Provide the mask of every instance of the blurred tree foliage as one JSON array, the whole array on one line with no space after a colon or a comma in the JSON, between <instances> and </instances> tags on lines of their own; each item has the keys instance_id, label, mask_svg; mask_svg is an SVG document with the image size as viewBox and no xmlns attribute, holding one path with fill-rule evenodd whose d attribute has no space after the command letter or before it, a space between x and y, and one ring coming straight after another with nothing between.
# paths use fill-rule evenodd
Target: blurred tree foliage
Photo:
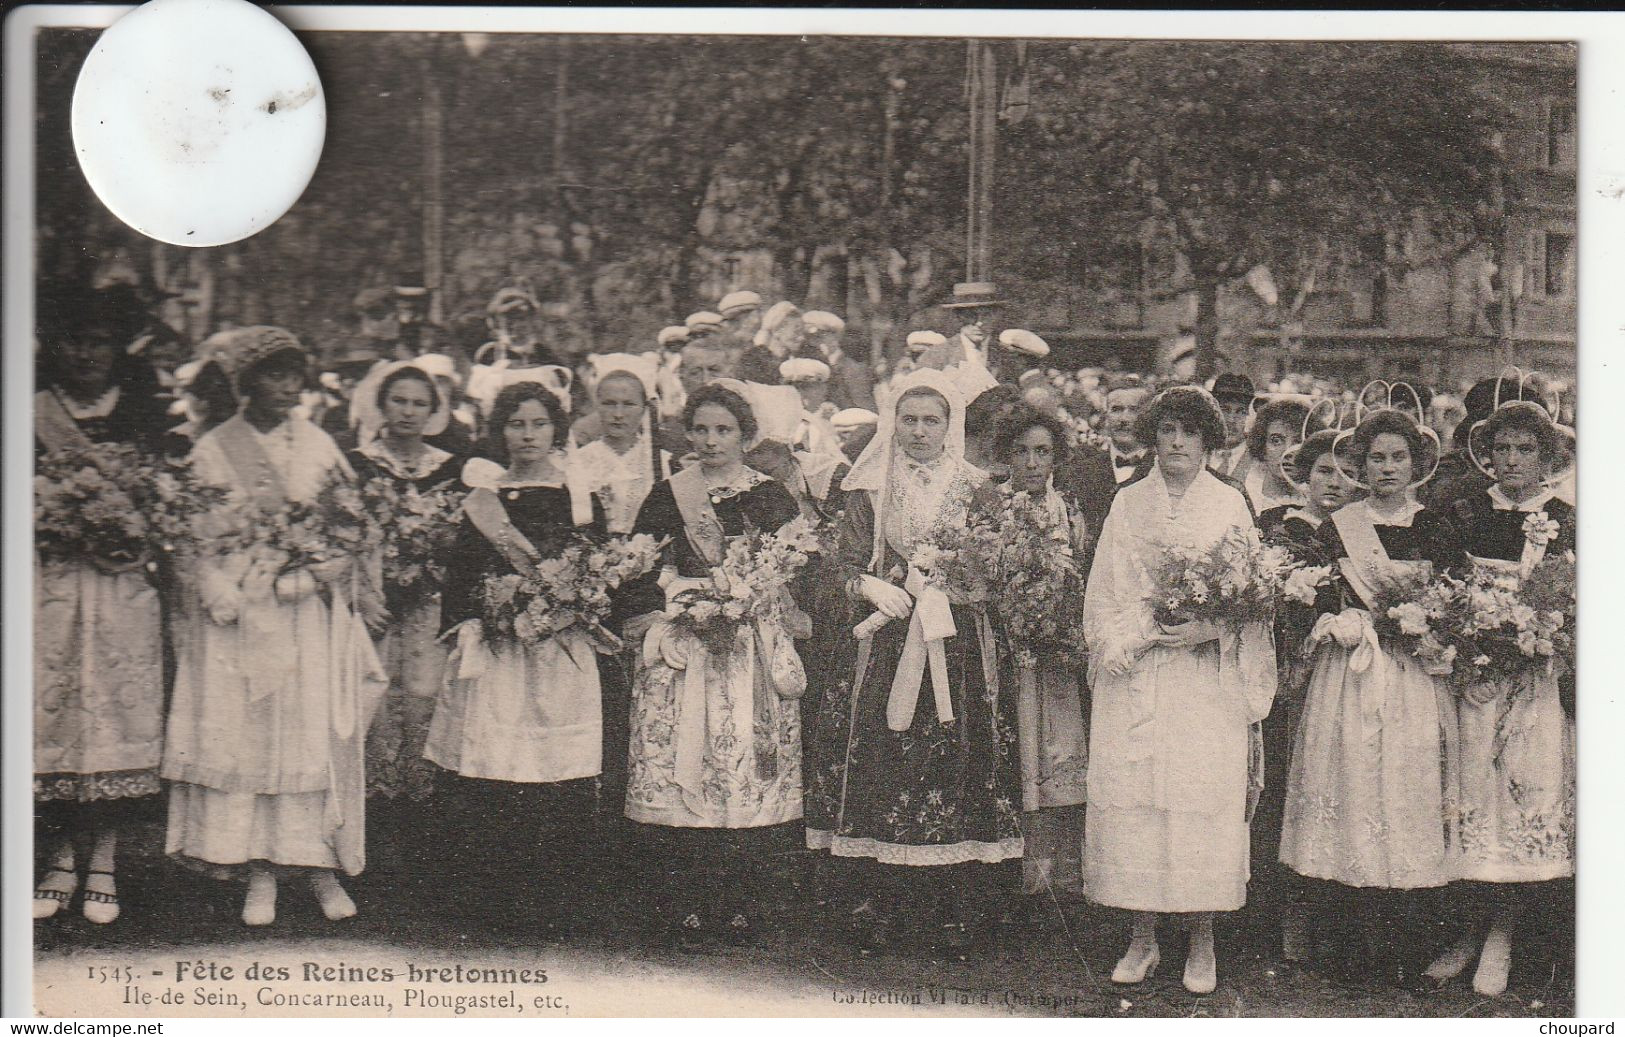
<instances>
[{"instance_id":1,"label":"blurred tree foliage","mask_svg":"<svg viewBox=\"0 0 1625 1037\"><path fill-rule=\"evenodd\" d=\"M816 257L836 248L863 270L870 313L895 321L943 295L963 262L966 147L963 40L499 35L471 48L456 34L320 33L304 37L322 75L330 119L326 150L308 191L288 215L261 235L206 252L215 277L213 322L279 322L331 350L356 326L350 302L361 288L422 279L426 100L432 84L444 112L445 318L471 346L491 292L521 277L545 299L569 304L572 337L591 348L645 347L654 329L703 304L708 257L719 251L769 249L783 294L803 300ZM1493 223L1500 159L1492 140L1504 113L1442 45L1040 42L1027 46L1031 107L999 131L996 265L1000 274L1076 285L1080 271L1138 269L1150 241L1178 256L1176 291L1197 291L1201 349L1212 351L1218 290L1263 263L1289 288L1332 245L1403 225L1447 250L1487 232ZM87 280L117 252L145 271L151 249L95 202L73 160L67 120L73 80L96 34L53 30L40 34L39 258L46 280Z\"/></svg>"}]
</instances>

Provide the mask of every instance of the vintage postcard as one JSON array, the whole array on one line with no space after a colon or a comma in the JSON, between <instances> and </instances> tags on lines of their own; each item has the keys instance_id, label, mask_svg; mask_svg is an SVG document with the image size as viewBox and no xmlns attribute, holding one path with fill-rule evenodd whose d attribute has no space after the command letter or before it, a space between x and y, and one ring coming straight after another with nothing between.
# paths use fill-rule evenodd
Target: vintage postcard
<instances>
[{"instance_id":1,"label":"vintage postcard","mask_svg":"<svg viewBox=\"0 0 1625 1037\"><path fill-rule=\"evenodd\" d=\"M1577 951L1577 797L1597 742L1575 733L1606 688L1579 676L1577 575L1596 536L1578 537L1578 481L1582 200L1586 51L1575 31L1479 29L1466 17L1414 31L1320 31L1304 19L1203 33L1149 15L1136 31L967 16L930 35L856 12L651 13L280 9L320 86L263 100L223 82L197 104L321 118L309 182L265 229L209 248L171 244L136 229L83 147L84 70L119 11L35 7L6 25L27 108L8 112L10 286L7 325L8 814L7 908L28 960L8 961L7 1014L63 1018L1096 1017L1575 1017L1590 951Z\"/></svg>"}]
</instances>

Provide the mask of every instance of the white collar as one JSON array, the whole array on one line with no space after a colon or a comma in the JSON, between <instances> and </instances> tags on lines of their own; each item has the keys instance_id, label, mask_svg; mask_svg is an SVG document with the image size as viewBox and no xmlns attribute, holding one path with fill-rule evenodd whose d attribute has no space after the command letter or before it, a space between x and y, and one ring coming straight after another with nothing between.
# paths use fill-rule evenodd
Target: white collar
<instances>
[{"instance_id":1,"label":"white collar","mask_svg":"<svg viewBox=\"0 0 1625 1037\"><path fill-rule=\"evenodd\" d=\"M1358 506L1364 508L1368 517L1373 525L1383 525L1399 527L1410 527L1415 515L1425 508L1421 503L1413 499L1408 501L1405 507L1393 516L1385 516L1375 510L1370 504L1368 499L1364 499L1358 502Z\"/></svg>"},{"instance_id":2,"label":"white collar","mask_svg":"<svg viewBox=\"0 0 1625 1037\"><path fill-rule=\"evenodd\" d=\"M70 395L64 391L58 391L57 395L62 405L71 417L77 420L98 419L108 417L116 406L120 396L120 387L115 384L90 404L80 404Z\"/></svg>"},{"instance_id":3,"label":"white collar","mask_svg":"<svg viewBox=\"0 0 1625 1037\"><path fill-rule=\"evenodd\" d=\"M417 479L427 476L452 456L450 452L426 443L416 462L410 462L390 452L384 445L383 437L379 436L360 447L358 452L374 461L398 478L407 479Z\"/></svg>"},{"instance_id":4,"label":"white collar","mask_svg":"<svg viewBox=\"0 0 1625 1037\"><path fill-rule=\"evenodd\" d=\"M1296 507L1289 507L1283 518L1283 522L1293 518L1300 518L1311 526L1318 529L1322 521L1314 516L1304 508Z\"/></svg>"},{"instance_id":5,"label":"white collar","mask_svg":"<svg viewBox=\"0 0 1625 1037\"><path fill-rule=\"evenodd\" d=\"M1524 501L1516 502L1507 497L1498 484L1492 484L1488 491L1493 510L1501 511L1539 512L1557 495L1555 489L1548 487Z\"/></svg>"}]
</instances>

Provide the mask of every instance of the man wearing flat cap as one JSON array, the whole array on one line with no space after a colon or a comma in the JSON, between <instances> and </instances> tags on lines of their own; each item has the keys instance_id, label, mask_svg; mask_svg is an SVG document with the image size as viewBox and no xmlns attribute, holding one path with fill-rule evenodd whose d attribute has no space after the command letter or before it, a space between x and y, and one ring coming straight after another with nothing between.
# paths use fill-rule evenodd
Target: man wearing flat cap
<instances>
[{"instance_id":1,"label":"man wearing flat cap","mask_svg":"<svg viewBox=\"0 0 1625 1037\"><path fill-rule=\"evenodd\" d=\"M845 323L838 315L827 311L813 310L802 315L802 323L806 330L806 343L800 352L801 356L814 358L827 365L831 373L828 385L828 400L838 409L858 408L873 409L875 404L873 392L873 377L867 365L845 353L843 346Z\"/></svg>"},{"instance_id":2,"label":"man wearing flat cap","mask_svg":"<svg viewBox=\"0 0 1625 1037\"><path fill-rule=\"evenodd\" d=\"M1227 371L1216 378L1211 393L1223 414L1226 440L1223 448L1210 454L1209 466L1216 472L1239 482L1243 479L1251 462L1247 447L1247 425L1256 395L1253 383L1246 375Z\"/></svg>"},{"instance_id":3,"label":"man wearing flat cap","mask_svg":"<svg viewBox=\"0 0 1625 1037\"><path fill-rule=\"evenodd\" d=\"M717 311L723 322L726 331L742 341L750 342L761 325L763 301L760 295L753 291L741 290L728 293L718 303Z\"/></svg>"},{"instance_id":4,"label":"man wearing flat cap","mask_svg":"<svg viewBox=\"0 0 1625 1037\"><path fill-rule=\"evenodd\" d=\"M1050 354L1050 347L1040 336L1028 330L1019 328L1010 328L1000 332L997 342L1002 349L996 354L994 373L1001 381L1017 381L1017 374L1028 369L1037 369L1032 366Z\"/></svg>"}]
</instances>

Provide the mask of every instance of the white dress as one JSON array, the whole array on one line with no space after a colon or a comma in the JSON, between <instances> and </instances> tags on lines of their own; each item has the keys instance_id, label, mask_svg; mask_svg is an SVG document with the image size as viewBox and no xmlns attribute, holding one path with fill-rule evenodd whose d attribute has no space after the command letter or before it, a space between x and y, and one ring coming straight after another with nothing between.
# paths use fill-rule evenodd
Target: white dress
<instances>
[{"instance_id":1,"label":"white dress","mask_svg":"<svg viewBox=\"0 0 1625 1037\"><path fill-rule=\"evenodd\" d=\"M1441 886L1451 879L1455 806L1454 706L1449 691L1412 655L1379 647L1373 632L1368 643L1350 651L1329 638L1321 644L1306 692L1289 772L1279 859L1299 874L1356 887L1407 889ZM1381 527L1397 545L1429 535L1413 513ZM1338 620L1369 625L1368 614L1357 599ZM1342 509L1355 514L1373 515L1362 501ZM1395 566L1420 565L1418 558L1393 558ZM1338 520L1336 516L1322 527L1322 536Z\"/></svg>"},{"instance_id":2,"label":"white dress","mask_svg":"<svg viewBox=\"0 0 1625 1037\"><path fill-rule=\"evenodd\" d=\"M329 587L331 605L320 593L283 603L268 586L247 578L249 557L240 553L200 563L193 593L202 599L187 637L178 639L178 666L161 775L171 782L166 853L221 877L238 873L247 863L360 871L364 868L364 738L374 709L388 682L366 629L349 605L352 587L342 580ZM202 437L192 453L199 479L230 488L239 500L275 492L243 465L244 450L261 452L268 480L278 482L287 500L312 499L335 469L348 472L348 465L329 435L295 415L269 433L260 433L238 416Z\"/></svg>"},{"instance_id":3,"label":"white dress","mask_svg":"<svg viewBox=\"0 0 1625 1037\"><path fill-rule=\"evenodd\" d=\"M1086 594L1085 623L1093 687L1084 850L1084 891L1097 903L1138 911L1183 912L1236 910L1245 903L1248 876L1249 727L1268 715L1276 684L1273 638L1267 624L1225 627L1218 640L1192 648L1152 646L1156 626L1147 599L1152 589L1148 574L1168 544L1208 547L1232 530L1249 528L1251 519L1241 494L1204 470L1191 483L1176 513L1158 468L1146 478L1123 489L1114 500L1100 539Z\"/></svg>"}]
</instances>

